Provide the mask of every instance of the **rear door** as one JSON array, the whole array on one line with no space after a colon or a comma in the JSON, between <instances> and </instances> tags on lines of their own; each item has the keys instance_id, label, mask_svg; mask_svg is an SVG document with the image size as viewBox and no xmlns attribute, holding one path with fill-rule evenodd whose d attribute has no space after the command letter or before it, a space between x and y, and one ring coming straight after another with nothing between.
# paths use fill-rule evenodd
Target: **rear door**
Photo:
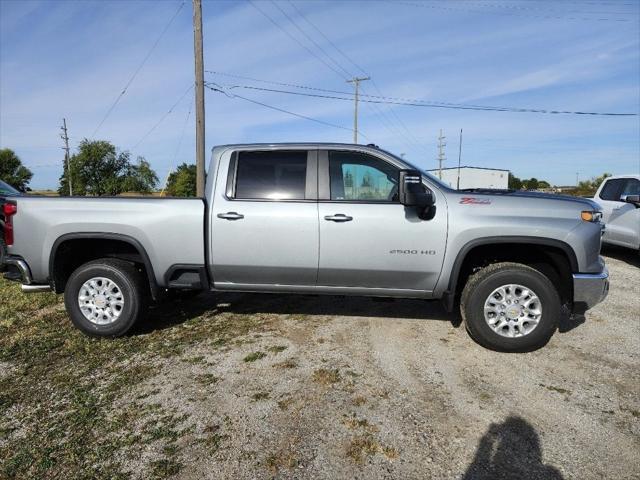
<instances>
[{"instance_id":1,"label":"rear door","mask_svg":"<svg viewBox=\"0 0 640 480\"><path fill-rule=\"evenodd\" d=\"M211 268L215 286L219 288L246 288L267 289L271 286L280 285L314 286L317 278L319 233L317 203L317 150L267 150L234 152L227 162L222 160L211 216Z\"/></svg>"},{"instance_id":2,"label":"rear door","mask_svg":"<svg viewBox=\"0 0 640 480\"><path fill-rule=\"evenodd\" d=\"M400 168L385 159L368 154L350 151L320 151L319 156L319 197L320 253L318 279L318 287L344 287L358 289L377 289L394 290L415 291L417 296L434 288L441 270L446 240L446 207L442 201L435 216L430 220L420 220L414 208L404 207L398 201L398 180Z\"/></svg>"}]
</instances>

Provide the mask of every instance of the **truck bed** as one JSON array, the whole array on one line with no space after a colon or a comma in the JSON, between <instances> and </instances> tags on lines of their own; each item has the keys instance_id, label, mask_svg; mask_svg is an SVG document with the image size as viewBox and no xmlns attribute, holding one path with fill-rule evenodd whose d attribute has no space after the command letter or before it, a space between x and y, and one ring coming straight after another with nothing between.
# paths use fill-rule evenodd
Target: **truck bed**
<instances>
[{"instance_id":1,"label":"truck bed","mask_svg":"<svg viewBox=\"0 0 640 480\"><path fill-rule=\"evenodd\" d=\"M203 199L148 197L54 197L21 196L10 199L18 204L18 213L13 219L15 240L13 246L8 247L8 253L30 259L29 265L34 282L48 283L50 254L56 242L61 239L97 233L107 233L130 239L143 248L153 268L153 274L159 286L165 286L165 275L171 267L177 264L205 265L204 221L206 205Z\"/></svg>"}]
</instances>

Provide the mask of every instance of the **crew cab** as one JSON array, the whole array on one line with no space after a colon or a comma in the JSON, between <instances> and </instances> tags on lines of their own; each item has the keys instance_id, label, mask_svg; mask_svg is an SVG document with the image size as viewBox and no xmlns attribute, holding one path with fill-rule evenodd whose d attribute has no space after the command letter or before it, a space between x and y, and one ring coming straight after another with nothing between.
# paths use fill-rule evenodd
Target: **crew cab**
<instances>
[{"instance_id":1,"label":"crew cab","mask_svg":"<svg viewBox=\"0 0 640 480\"><path fill-rule=\"evenodd\" d=\"M486 347L507 351L531 350L545 344L555 331L564 306L581 313L604 299L608 290L608 272L599 254L602 228L600 208L589 199L507 191L454 190L399 157L371 145L300 143L228 145L213 148L204 198L57 198L24 196L0 200L9 230L4 231L8 254L4 261L5 277L22 282L24 291L52 290L64 294L66 308L74 324L89 335L114 337L125 334L146 310L148 300L160 300L168 289L374 296L441 300L450 312L458 305L467 329L475 340Z\"/></svg>"},{"instance_id":2,"label":"crew cab","mask_svg":"<svg viewBox=\"0 0 640 480\"><path fill-rule=\"evenodd\" d=\"M640 250L640 175L619 175L606 178L601 184L596 192L594 199L602 208L605 227L603 238L603 243L630 248L636 251Z\"/></svg>"}]
</instances>

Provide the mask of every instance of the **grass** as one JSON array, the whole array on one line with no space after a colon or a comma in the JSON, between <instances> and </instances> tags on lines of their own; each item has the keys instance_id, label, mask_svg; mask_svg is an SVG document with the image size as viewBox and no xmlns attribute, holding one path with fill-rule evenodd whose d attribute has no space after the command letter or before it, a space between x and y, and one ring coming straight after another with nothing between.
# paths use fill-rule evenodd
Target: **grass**
<instances>
[{"instance_id":1,"label":"grass","mask_svg":"<svg viewBox=\"0 0 640 480\"><path fill-rule=\"evenodd\" d=\"M275 474L281 470L286 469L291 469L295 468L298 464L298 460L294 452L287 449L284 449L270 455L265 459L265 464L270 471Z\"/></svg>"},{"instance_id":2,"label":"grass","mask_svg":"<svg viewBox=\"0 0 640 480\"><path fill-rule=\"evenodd\" d=\"M328 369L322 368L314 371L312 378L314 382L324 385L329 385L337 383L341 381L341 375L337 369Z\"/></svg>"},{"instance_id":3,"label":"grass","mask_svg":"<svg viewBox=\"0 0 640 480\"><path fill-rule=\"evenodd\" d=\"M268 351L272 353L278 353L282 352L287 349L287 346L283 346L280 345L276 346L271 346L267 348Z\"/></svg>"},{"instance_id":4,"label":"grass","mask_svg":"<svg viewBox=\"0 0 640 480\"><path fill-rule=\"evenodd\" d=\"M266 400L270 398L270 394L267 392L258 392L254 394L250 397L255 401L257 401Z\"/></svg>"},{"instance_id":5,"label":"grass","mask_svg":"<svg viewBox=\"0 0 640 480\"><path fill-rule=\"evenodd\" d=\"M380 453L384 455L388 460L393 460L399 457L399 453L395 448L381 445L372 434L366 433L366 434L355 437L346 445L346 455L358 464L363 464L366 459Z\"/></svg>"},{"instance_id":6,"label":"grass","mask_svg":"<svg viewBox=\"0 0 640 480\"><path fill-rule=\"evenodd\" d=\"M226 437L221 432L198 431L196 420L153 402L153 393L139 388L145 381L162 374L163 360L172 358L192 364L203 364L204 358L185 355L191 347L205 348L209 351L225 347L235 338L268 328L268 319L260 315L246 315L216 311L216 303L206 297L184 304L164 306L151 312L149 321L130 336L108 340L89 338L74 328L63 309L61 297L51 294L23 295L17 285L0 279L0 478L33 478L122 479L130 477L133 469L142 478L165 478L180 472L182 468L180 439L203 439L218 450ZM203 374L194 378L194 382L214 387L218 380L214 375ZM138 454L142 447L155 453L143 458Z\"/></svg>"},{"instance_id":7,"label":"grass","mask_svg":"<svg viewBox=\"0 0 640 480\"><path fill-rule=\"evenodd\" d=\"M565 389L560 387L544 385L545 384L539 384L539 386L541 386L547 389L547 390L557 392L557 393L570 395L572 394L571 390Z\"/></svg>"},{"instance_id":8,"label":"grass","mask_svg":"<svg viewBox=\"0 0 640 480\"><path fill-rule=\"evenodd\" d=\"M254 362L263 358L266 357L266 353L259 351L251 353L243 358L243 361L247 363Z\"/></svg>"}]
</instances>

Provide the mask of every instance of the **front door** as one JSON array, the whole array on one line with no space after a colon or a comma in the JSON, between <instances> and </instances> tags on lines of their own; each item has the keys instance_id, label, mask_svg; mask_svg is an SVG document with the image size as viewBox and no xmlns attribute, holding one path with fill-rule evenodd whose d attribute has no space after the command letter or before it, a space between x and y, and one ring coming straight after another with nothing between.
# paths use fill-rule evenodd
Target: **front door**
<instances>
[{"instance_id":1,"label":"front door","mask_svg":"<svg viewBox=\"0 0 640 480\"><path fill-rule=\"evenodd\" d=\"M624 198L628 195L640 195L640 180L633 178L617 178L615 179L608 179L600 190L597 200L603 207L603 219L606 225L603 239L607 242L638 249L638 238L640 234L640 210L635 205L625 202Z\"/></svg>"},{"instance_id":2,"label":"front door","mask_svg":"<svg viewBox=\"0 0 640 480\"><path fill-rule=\"evenodd\" d=\"M274 286L289 285L313 287L316 282L318 266L318 218L316 197L317 187L317 151L280 150L267 151L241 151L233 153L231 157L221 162L210 219L211 256L211 272L216 289L267 289Z\"/></svg>"},{"instance_id":3,"label":"front door","mask_svg":"<svg viewBox=\"0 0 640 480\"><path fill-rule=\"evenodd\" d=\"M375 289L433 291L441 270L446 240L446 207L442 201L437 207L435 216L429 220L421 220L414 208L401 205L398 200L398 180L400 168L384 159L367 154L349 151L321 151L319 155L319 191L320 253L318 279L318 287L351 287L357 289Z\"/></svg>"}]
</instances>

